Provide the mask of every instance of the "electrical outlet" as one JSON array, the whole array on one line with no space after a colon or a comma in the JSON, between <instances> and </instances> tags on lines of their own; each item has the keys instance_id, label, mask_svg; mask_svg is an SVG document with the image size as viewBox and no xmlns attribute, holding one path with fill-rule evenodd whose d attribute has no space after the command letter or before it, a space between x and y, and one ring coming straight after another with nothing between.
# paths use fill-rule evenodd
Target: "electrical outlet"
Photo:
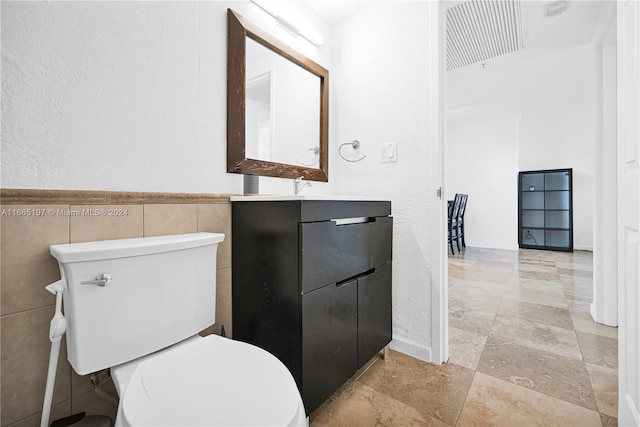
<instances>
[{"instance_id":1,"label":"electrical outlet","mask_svg":"<svg viewBox=\"0 0 640 427\"><path fill-rule=\"evenodd\" d=\"M397 142L390 142L392 143L379 144L379 163L393 162L397 162Z\"/></svg>"}]
</instances>

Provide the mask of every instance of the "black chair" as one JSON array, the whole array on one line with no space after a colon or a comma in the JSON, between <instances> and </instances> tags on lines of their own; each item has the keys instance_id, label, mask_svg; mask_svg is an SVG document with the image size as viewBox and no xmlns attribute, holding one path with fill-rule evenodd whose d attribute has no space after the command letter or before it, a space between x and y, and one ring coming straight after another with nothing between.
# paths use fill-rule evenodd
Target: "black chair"
<instances>
[{"instance_id":1,"label":"black chair","mask_svg":"<svg viewBox=\"0 0 640 427\"><path fill-rule=\"evenodd\" d=\"M449 200L447 201L448 215L448 229L447 233L448 237L448 245L451 245L451 226L452 213L454 201L453 200ZM454 255L455 253L453 250L453 248L452 245L451 248Z\"/></svg>"},{"instance_id":2,"label":"black chair","mask_svg":"<svg viewBox=\"0 0 640 427\"><path fill-rule=\"evenodd\" d=\"M462 197L457 219L456 220L458 229L457 230L458 246L463 245L461 246L466 248L465 236L464 217L468 198L468 194L461 194Z\"/></svg>"},{"instance_id":3,"label":"black chair","mask_svg":"<svg viewBox=\"0 0 640 427\"><path fill-rule=\"evenodd\" d=\"M450 200L448 203L449 208L448 211L449 212L448 219L448 242L451 249L452 254L456 255L453 244L454 240L460 252L460 242L458 236L459 231L458 224L459 213L462 200L462 194L456 194L455 199L451 202Z\"/></svg>"}]
</instances>

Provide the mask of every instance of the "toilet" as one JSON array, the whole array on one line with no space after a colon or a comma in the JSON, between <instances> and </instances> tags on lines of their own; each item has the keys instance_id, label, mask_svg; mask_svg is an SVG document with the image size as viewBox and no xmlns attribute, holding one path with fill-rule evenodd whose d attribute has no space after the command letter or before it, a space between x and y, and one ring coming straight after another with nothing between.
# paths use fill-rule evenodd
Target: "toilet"
<instances>
[{"instance_id":1,"label":"toilet","mask_svg":"<svg viewBox=\"0 0 640 427\"><path fill-rule=\"evenodd\" d=\"M54 245L49 250L58 261L65 288L63 295L65 316L67 320L67 350L69 362L78 374L83 375L109 368L120 399L115 426L308 426L300 393L290 372L276 357L256 346L215 335L200 337L199 332L214 324L216 300L216 256L218 244L223 241L225 235L216 233L192 233L188 234Z\"/></svg>"}]
</instances>

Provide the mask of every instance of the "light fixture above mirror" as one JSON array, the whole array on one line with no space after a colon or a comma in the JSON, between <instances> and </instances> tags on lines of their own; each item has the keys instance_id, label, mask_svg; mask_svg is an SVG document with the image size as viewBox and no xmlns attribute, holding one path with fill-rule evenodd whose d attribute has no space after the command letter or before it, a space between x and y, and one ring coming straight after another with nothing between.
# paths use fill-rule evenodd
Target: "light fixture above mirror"
<instances>
[{"instance_id":1,"label":"light fixture above mirror","mask_svg":"<svg viewBox=\"0 0 640 427\"><path fill-rule=\"evenodd\" d=\"M268 7L264 0L251 0L251 2L255 4L275 19L277 24L289 32L296 37L301 37L316 46L321 46L324 42L324 38L319 34L309 29L299 27L299 26L292 23L287 19Z\"/></svg>"}]
</instances>

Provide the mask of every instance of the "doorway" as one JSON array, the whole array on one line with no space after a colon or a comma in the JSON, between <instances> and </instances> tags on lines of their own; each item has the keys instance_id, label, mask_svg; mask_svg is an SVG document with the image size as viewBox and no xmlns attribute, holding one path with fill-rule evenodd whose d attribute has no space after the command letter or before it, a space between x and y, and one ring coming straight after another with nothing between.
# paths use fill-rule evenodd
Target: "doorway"
<instances>
[{"instance_id":1,"label":"doorway","mask_svg":"<svg viewBox=\"0 0 640 427\"><path fill-rule=\"evenodd\" d=\"M532 162L536 160L536 154L531 149L526 147L522 151L521 147L527 142L535 137L545 136L544 133L537 133L525 132L540 127L540 123L549 122L554 124L555 131L561 131L571 124L580 123L584 118L578 114L574 114L568 117L558 117L556 112L549 113L536 116L536 103L544 100L546 91L544 87L540 94L534 94L537 98L532 101L527 107L532 109L527 111L526 115L517 112L511 115L505 114L509 112L504 103L504 98L490 103L484 113L484 115L477 115L479 105L477 99L475 99L467 92L465 100L466 102L456 106L458 108L455 113L464 120L465 115L468 117L474 117L477 121L477 128L475 132L467 132L468 134L476 136L476 146L483 146L477 142L478 135L483 136L482 132L476 131L484 125L484 130L491 129L490 125L494 125L499 122L505 122L509 123L511 127L505 135L497 135L506 138L515 138L518 143L513 152L507 153L506 157L515 158L516 167L510 166L511 172L517 172L520 168L519 160L522 158L526 162ZM450 199L455 192L470 193L468 215L472 214L473 192L465 188L457 189L452 188L456 178L451 178L448 172L451 171L454 166L458 166L458 168L464 170L464 166L460 167L459 160L460 156L451 155L451 147L449 146L451 134L448 127L444 133L446 157L445 155L445 168L447 172L445 176L446 189L445 196ZM486 161L485 167L490 171L487 173L474 175L477 181L482 181L485 185L487 180L495 177L491 175L497 168L505 164L499 161L505 157L505 153L498 147L491 151L492 156ZM485 74L477 78L474 84L467 86L462 86L462 88L477 87L488 88L495 87L491 82L491 78ZM485 71L494 65L503 66L509 65L496 59L493 63L487 63L483 68L482 64L478 64ZM592 173L592 180L589 184L593 186L597 183L593 182L598 179L597 184L600 185L604 182L602 176L595 176ZM468 152L468 156L476 161L479 157L473 149L478 147L472 147ZM579 57L581 53L579 47L570 52L574 60ZM517 244L513 247L512 243L507 242L504 246L504 249L517 249ZM499 145L500 138L487 138L485 139L490 139L493 144ZM450 108L450 100L447 94L444 94L445 104ZM592 221L597 220L597 210L592 209ZM579 96L575 99L562 99L563 102L574 102L581 99ZM611 191L611 187L607 187L605 183L604 193L616 193ZM514 234L515 227L510 229L502 223L503 228ZM584 153L580 151L572 150L574 155L579 156ZM601 156L600 152L594 148L593 156ZM529 65L535 64L537 58L530 58ZM442 61L441 73L449 74L444 69L444 61ZM486 244L486 246L495 245L495 242L481 242ZM590 249L588 243L580 249ZM587 132L593 132L593 129L586 126ZM583 50L593 49L593 45L584 48ZM441 15L441 25L443 22L444 12ZM450 83L451 80L448 74L446 80ZM592 200L589 206L593 206L595 202ZM593 141L592 147L596 147L595 141ZM596 231L593 224L590 229ZM591 93L595 92L591 89L587 91ZM592 240L591 247L592 249L594 244ZM475 241L480 241L480 236L476 236L479 240ZM493 188L493 193L496 193L495 188ZM498 235L502 230L498 229ZM518 208L515 204L514 210ZM499 81L505 79L496 79ZM515 238L517 243L517 234ZM512 177L517 175L511 174ZM490 187L489 192L492 192ZM477 230L481 227L476 227Z\"/></svg>"}]
</instances>

